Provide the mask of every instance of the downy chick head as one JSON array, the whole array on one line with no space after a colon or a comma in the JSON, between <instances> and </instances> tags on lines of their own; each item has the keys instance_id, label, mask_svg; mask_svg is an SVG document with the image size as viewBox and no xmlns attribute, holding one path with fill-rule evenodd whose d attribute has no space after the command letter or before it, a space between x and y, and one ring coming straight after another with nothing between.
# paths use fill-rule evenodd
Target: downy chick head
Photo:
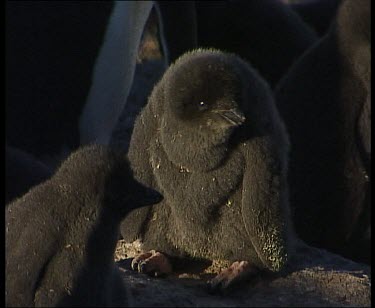
<instances>
[{"instance_id":1,"label":"downy chick head","mask_svg":"<svg viewBox=\"0 0 375 308\"><path fill-rule=\"evenodd\" d=\"M215 50L203 50L199 49L185 54L178 59L168 70L163 78L164 88L164 111L161 123L161 129L162 143L169 158L175 163L193 169L208 170L214 168L225 156L225 149L233 131L245 122L243 82L231 55Z\"/></svg>"}]
</instances>

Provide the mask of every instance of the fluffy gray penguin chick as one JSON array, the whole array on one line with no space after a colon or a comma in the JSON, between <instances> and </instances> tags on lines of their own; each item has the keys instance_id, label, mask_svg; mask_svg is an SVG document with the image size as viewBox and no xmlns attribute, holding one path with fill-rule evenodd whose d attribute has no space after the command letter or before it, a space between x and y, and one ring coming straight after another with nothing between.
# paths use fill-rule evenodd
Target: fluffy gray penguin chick
<instances>
[{"instance_id":1,"label":"fluffy gray penguin chick","mask_svg":"<svg viewBox=\"0 0 375 308\"><path fill-rule=\"evenodd\" d=\"M134 180L126 158L123 153L118 153L101 146L88 146L80 149L69 157L61 166L52 178L33 188L25 195L9 204L5 212L6 226L6 306L97 306L124 305L125 297L121 279L114 263L114 255L121 219L134 208L158 202L161 198L160 194L142 185Z\"/></svg>"},{"instance_id":2,"label":"fluffy gray penguin chick","mask_svg":"<svg viewBox=\"0 0 375 308\"><path fill-rule=\"evenodd\" d=\"M211 49L198 49L183 55L168 69L149 97L148 103L137 117L130 144L128 156L136 178L141 182L160 191L165 196L160 206L134 210L125 218L120 230L126 241L141 239L144 250L154 249L166 255L177 257L207 259L226 259L235 262L234 267L240 267L239 272L250 272L254 269L280 271L287 263L291 245L287 186L286 182L288 143L287 133L275 107L270 88L266 83L249 65L235 55ZM144 272L162 272L163 268L155 268L155 259L161 255L153 251L133 260L133 266ZM225 275L213 280L212 286L224 287L231 283L233 277Z\"/></svg>"}]
</instances>

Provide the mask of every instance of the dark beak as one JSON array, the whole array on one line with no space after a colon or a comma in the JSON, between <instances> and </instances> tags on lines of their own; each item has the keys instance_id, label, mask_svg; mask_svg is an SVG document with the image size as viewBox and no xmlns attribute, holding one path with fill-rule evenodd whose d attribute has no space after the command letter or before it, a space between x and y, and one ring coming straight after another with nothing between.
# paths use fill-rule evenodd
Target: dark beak
<instances>
[{"instance_id":1,"label":"dark beak","mask_svg":"<svg viewBox=\"0 0 375 308\"><path fill-rule=\"evenodd\" d=\"M156 204L163 200L163 196L158 192L155 190L150 188L142 187L143 188L138 200L139 204L139 206L146 206Z\"/></svg>"},{"instance_id":2,"label":"dark beak","mask_svg":"<svg viewBox=\"0 0 375 308\"><path fill-rule=\"evenodd\" d=\"M163 200L163 196L158 192L152 189L148 189L150 190L145 194L144 198L144 202L147 204L156 204Z\"/></svg>"},{"instance_id":3,"label":"dark beak","mask_svg":"<svg viewBox=\"0 0 375 308\"><path fill-rule=\"evenodd\" d=\"M242 124L243 124L246 119L242 112L236 109L232 109L228 110L219 110L216 112L230 124L230 126L238 126Z\"/></svg>"}]
</instances>

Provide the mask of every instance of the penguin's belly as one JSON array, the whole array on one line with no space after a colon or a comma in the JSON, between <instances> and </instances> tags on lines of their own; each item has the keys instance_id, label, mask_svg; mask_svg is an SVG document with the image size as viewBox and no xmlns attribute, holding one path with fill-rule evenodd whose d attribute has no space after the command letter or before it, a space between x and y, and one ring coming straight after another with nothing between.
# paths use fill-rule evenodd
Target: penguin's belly
<instances>
[{"instance_id":1,"label":"penguin's belly","mask_svg":"<svg viewBox=\"0 0 375 308\"><path fill-rule=\"evenodd\" d=\"M244 226L243 218L241 209L242 207L242 184L238 190L229 195L227 199L219 206L217 210L210 218L205 225L192 223L189 225L185 224L185 228L181 230L180 225L175 224L174 229L179 230L175 237L171 239L175 245L188 254L193 257L209 259L224 259L233 261L240 260L259 260ZM170 225L173 223L172 218Z\"/></svg>"},{"instance_id":2,"label":"penguin's belly","mask_svg":"<svg viewBox=\"0 0 375 308\"><path fill-rule=\"evenodd\" d=\"M199 258L223 258L237 260L242 258L247 259L252 258L254 250L245 230L241 211L242 195L242 183L245 166L244 157L240 151L233 151L228 158L218 168L208 172L194 172L183 166L177 166L169 160L161 146L152 146L151 151L151 163L158 188L164 196L164 204L154 208L155 218L154 225L161 223L165 225L165 236L178 252Z\"/></svg>"}]
</instances>

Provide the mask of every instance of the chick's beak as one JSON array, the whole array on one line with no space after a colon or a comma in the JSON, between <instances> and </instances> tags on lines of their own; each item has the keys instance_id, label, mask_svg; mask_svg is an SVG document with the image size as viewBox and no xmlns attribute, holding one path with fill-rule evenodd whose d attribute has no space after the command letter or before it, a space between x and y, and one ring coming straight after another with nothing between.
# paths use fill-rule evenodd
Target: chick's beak
<instances>
[{"instance_id":1,"label":"chick's beak","mask_svg":"<svg viewBox=\"0 0 375 308\"><path fill-rule=\"evenodd\" d=\"M238 126L242 124L243 124L246 119L244 115L240 110L236 109L231 109L229 110L218 110L217 113L224 119L228 122L230 126Z\"/></svg>"}]
</instances>

